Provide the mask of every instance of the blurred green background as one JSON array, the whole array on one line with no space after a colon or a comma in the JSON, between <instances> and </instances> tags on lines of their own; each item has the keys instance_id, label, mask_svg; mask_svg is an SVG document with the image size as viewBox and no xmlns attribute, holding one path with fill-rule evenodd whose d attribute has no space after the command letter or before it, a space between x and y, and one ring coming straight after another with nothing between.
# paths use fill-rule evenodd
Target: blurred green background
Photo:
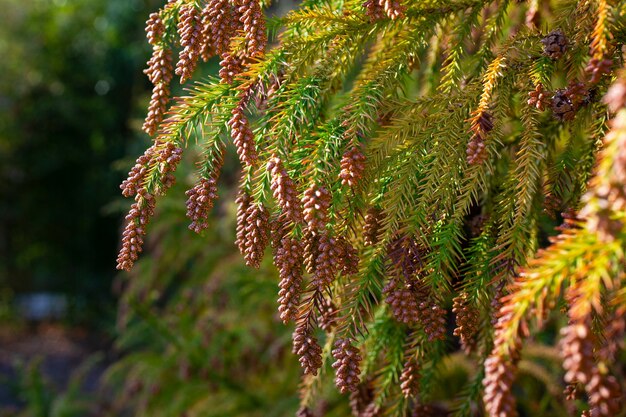
<instances>
[{"instance_id":1,"label":"blurred green background","mask_svg":"<svg viewBox=\"0 0 626 417\"><path fill-rule=\"evenodd\" d=\"M127 155L137 155L147 139L138 131L150 86L141 71L149 52L144 40L143 22L150 11L157 7L158 2L137 0L102 1L98 0L4 0L0 17L0 134L0 285L18 293L41 291L61 292L69 295L72 302L99 312L110 304L120 220L120 212L115 205Z\"/></svg>"}]
</instances>

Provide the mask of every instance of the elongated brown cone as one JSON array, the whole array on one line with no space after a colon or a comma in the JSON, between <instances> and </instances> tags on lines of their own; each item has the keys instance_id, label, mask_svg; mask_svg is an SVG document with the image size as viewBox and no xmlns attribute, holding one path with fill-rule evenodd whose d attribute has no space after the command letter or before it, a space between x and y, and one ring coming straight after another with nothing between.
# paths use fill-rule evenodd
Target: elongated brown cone
<instances>
[{"instance_id":1,"label":"elongated brown cone","mask_svg":"<svg viewBox=\"0 0 626 417\"><path fill-rule=\"evenodd\" d=\"M626 335L626 309L619 307L609 315L605 329L605 340L598 352L598 357L602 360L606 362L614 361L619 350L623 349Z\"/></svg>"},{"instance_id":2,"label":"elongated brown cone","mask_svg":"<svg viewBox=\"0 0 626 417\"><path fill-rule=\"evenodd\" d=\"M381 209L375 207L371 207L367 212L365 218L365 222L363 232L364 244L367 246L376 245L380 239L380 235L382 227L383 213Z\"/></svg>"},{"instance_id":3,"label":"elongated brown cone","mask_svg":"<svg viewBox=\"0 0 626 417\"><path fill-rule=\"evenodd\" d=\"M256 144L254 138L254 134L251 129L244 108L245 101L242 99L236 107L232 111L232 118L227 122L231 130L231 134L241 163L245 166L250 166L254 164L258 158L256 148Z\"/></svg>"},{"instance_id":4,"label":"elongated brown cone","mask_svg":"<svg viewBox=\"0 0 626 417\"><path fill-rule=\"evenodd\" d=\"M566 371L564 378L567 383L578 383L586 384L590 380L594 366L593 349L593 343L588 325L581 323L571 323L561 330L562 339L560 344L563 358L563 366Z\"/></svg>"},{"instance_id":5,"label":"elongated brown cone","mask_svg":"<svg viewBox=\"0 0 626 417\"><path fill-rule=\"evenodd\" d=\"M175 172L178 164L182 158L182 149L173 143L168 141L158 152L157 160L157 164L161 180L162 186L158 193L163 194L165 190L171 187L175 182L174 172Z\"/></svg>"},{"instance_id":6,"label":"elongated brown cone","mask_svg":"<svg viewBox=\"0 0 626 417\"><path fill-rule=\"evenodd\" d=\"M130 171L129 171L127 179L124 180L120 186L123 196L128 197L136 195L143 181L148 170L148 164L153 157L154 157L155 147L151 145L136 161L136 163Z\"/></svg>"},{"instance_id":7,"label":"elongated brown cone","mask_svg":"<svg viewBox=\"0 0 626 417\"><path fill-rule=\"evenodd\" d=\"M144 72L153 84L152 94L147 115L143 125L143 130L151 136L155 134L161 122L163 121L170 95L170 89L169 85L173 76L172 61L172 52L169 48L165 48L160 45L156 45L153 49L153 53L148 63L148 67Z\"/></svg>"},{"instance_id":8,"label":"elongated brown cone","mask_svg":"<svg viewBox=\"0 0 626 417\"><path fill-rule=\"evenodd\" d=\"M201 178L199 182L191 189L186 192L188 198L186 203L187 209L186 215L192 221L188 228L198 233L208 227L208 216L210 211L214 204L215 199L217 199L217 183L223 162L224 151L215 151L209 156L213 161L212 171L205 178Z\"/></svg>"},{"instance_id":9,"label":"elongated brown cone","mask_svg":"<svg viewBox=\"0 0 626 417\"><path fill-rule=\"evenodd\" d=\"M446 310L439 306L435 300L431 298L427 298L419 302L418 307L420 312L419 319L429 340L445 339L446 331Z\"/></svg>"},{"instance_id":10,"label":"elongated brown cone","mask_svg":"<svg viewBox=\"0 0 626 417\"><path fill-rule=\"evenodd\" d=\"M516 364L519 359L519 353L521 346L520 337L514 334L515 339L511 347L507 332L512 316L512 306L506 305L499 310L495 325L494 346L490 355L485 361L485 376L483 380L484 391L483 400L488 417L517 417L516 403L512 388L517 368ZM506 354L501 347L506 344L510 346Z\"/></svg>"},{"instance_id":11,"label":"elongated brown cone","mask_svg":"<svg viewBox=\"0 0 626 417\"><path fill-rule=\"evenodd\" d=\"M402 372L400 376L400 384L401 390L405 398L408 398L416 396L419 390L419 382L420 378L419 371L419 366L415 358L409 358L405 363Z\"/></svg>"},{"instance_id":12,"label":"elongated brown cone","mask_svg":"<svg viewBox=\"0 0 626 417\"><path fill-rule=\"evenodd\" d=\"M453 334L460 338L461 346L466 353L472 352L476 346L476 335L478 331L479 321L479 312L475 307L470 304L467 293L463 293L453 299L453 312L456 318L456 327Z\"/></svg>"},{"instance_id":13,"label":"elongated brown cone","mask_svg":"<svg viewBox=\"0 0 626 417\"><path fill-rule=\"evenodd\" d=\"M563 366L566 371L564 379L568 384L580 383L584 385L588 395L591 408L591 416L608 417L616 415L620 409L621 388L614 377L601 373L596 363L593 351L594 347L589 320L578 320L570 324L561 330L562 337L560 345L563 358Z\"/></svg>"},{"instance_id":14,"label":"elongated brown cone","mask_svg":"<svg viewBox=\"0 0 626 417\"><path fill-rule=\"evenodd\" d=\"M258 268L263 257L264 252L269 240L269 214L266 208L259 204L253 203L248 208L246 214L246 223L244 227L244 249L243 253L246 264L254 268Z\"/></svg>"},{"instance_id":15,"label":"elongated brown cone","mask_svg":"<svg viewBox=\"0 0 626 417\"><path fill-rule=\"evenodd\" d=\"M250 207L252 199L250 195L246 191L240 190L236 200L237 208L236 237L236 243L239 249L240 253L244 254L246 249L246 226L248 223L248 210Z\"/></svg>"},{"instance_id":16,"label":"elongated brown cone","mask_svg":"<svg viewBox=\"0 0 626 417\"><path fill-rule=\"evenodd\" d=\"M201 35L202 23L200 14L198 9L191 3L181 5L178 27L178 31L182 48L179 54L179 59L177 64L175 73L181 77L181 84L191 78L195 70L202 46L202 37Z\"/></svg>"},{"instance_id":17,"label":"elongated brown cone","mask_svg":"<svg viewBox=\"0 0 626 417\"><path fill-rule=\"evenodd\" d=\"M219 74L222 82L229 84L233 82L234 78L243 71L244 67L243 59L235 55L228 53L226 53L220 63L221 69L220 67Z\"/></svg>"},{"instance_id":18,"label":"elongated brown cone","mask_svg":"<svg viewBox=\"0 0 626 417\"><path fill-rule=\"evenodd\" d=\"M488 154L486 149L486 145L482 135L478 134L474 134L468 143L467 149L466 151L468 164L473 165L481 164L488 158Z\"/></svg>"},{"instance_id":19,"label":"elongated brown cone","mask_svg":"<svg viewBox=\"0 0 626 417\"><path fill-rule=\"evenodd\" d=\"M129 172L127 179L123 181L120 187L124 196L128 197L136 195L143 186L142 182L144 181L150 164L153 163L158 166L162 186L161 191L165 188L169 187L174 183L174 178L173 174L182 156L182 149L169 142L164 145L162 142L154 145L149 148L137 159L136 163Z\"/></svg>"},{"instance_id":20,"label":"elongated brown cone","mask_svg":"<svg viewBox=\"0 0 626 417\"><path fill-rule=\"evenodd\" d=\"M271 174L272 179L271 188L274 196L282 210L293 223L300 223L303 219L302 205L298 195L297 189L295 184L288 174L281 161L278 157L272 157L268 162L267 169Z\"/></svg>"},{"instance_id":21,"label":"elongated brown cone","mask_svg":"<svg viewBox=\"0 0 626 417\"><path fill-rule=\"evenodd\" d=\"M340 255L340 251L335 239L326 232L321 234L317 240L318 245L317 250L317 255L315 259L315 263L311 282L320 290L328 286L334 279L340 266L338 261Z\"/></svg>"},{"instance_id":22,"label":"elongated brown cone","mask_svg":"<svg viewBox=\"0 0 626 417\"><path fill-rule=\"evenodd\" d=\"M154 196L148 193L143 189L139 189L135 197L135 201L126 217L127 224L123 233L122 242L122 246L117 259L117 270L130 270L135 262L138 258L138 254L142 251L144 241L142 241L146 233L146 227L154 213L155 204L155 200Z\"/></svg>"},{"instance_id":23,"label":"elongated brown cone","mask_svg":"<svg viewBox=\"0 0 626 417\"><path fill-rule=\"evenodd\" d=\"M341 393L355 392L358 388L360 373L360 363L362 359L358 349L347 339L340 339L335 342L335 347L332 352L333 357L337 360L331 365L336 371L336 377L335 382Z\"/></svg>"},{"instance_id":24,"label":"elongated brown cone","mask_svg":"<svg viewBox=\"0 0 626 417\"><path fill-rule=\"evenodd\" d=\"M357 145L347 150L342 157L340 165L341 169L339 176L342 184L351 187L355 187L358 182L362 177L365 170L365 159L366 159L361 150Z\"/></svg>"},{"instance_id":25,"label":"elongated brown cone","mask_svg":"<svg viewBox=\"0 0 626 417\"><path fill-rule=\"evenodd\" d=\"M186 215L191 221L189 229L197 233L199 233L208 227L208 217L210 209L213 207L214 201L217 197L217 182L215 178L212 177L208 178L203 178L191 189L186 192L188 199L186 203L187 209Z\"/></svg>"},{"instance_id":26,"label":"elongated brown cone","mask_svg":"<svg viewBox=\"0 0 626 417\"><path fill-rule=\"evenodd\" d=\"M331 202L331 196L328 190L324 187L313 183L305 192L302 200L304 208L304 218L308 226L309 231L314 234L317 234L324 230L328 221L328 212Z\"/></svg>"},{"instance_id":27,"label":"elongated brown cone","mask_svg":"<svg viewBox=\"0 0 626 417\"><path fill-rule=\"evenodd\" d=\"M592 406L590 411L593 417L612 417L617 415L622 409L623 397L622 388L614 376L602 374L597 367L595 367L590 380L585 387L589 398L589 402Z\"/></svg>"},{"instance_id":28,"label":"elongated brown cone","mask_svg":"<svg viewBox=\"0 0 626 417\"><path fill-rule=\"evenodd\" d=\"M407 324L414 324L419 322L420 312L418 307L417 296L411 285L405 283L404 279L399 277L393 277L383 289L383 294L386 296L385 301L390 307L392 313L395 319L399 322Z\"/></svg>"},{"instance_id":29,"label":"elongated brown cone","mask_svg":"<svg viewBox=\"0 0 626 417\"><path fill-rule=\"evenodd\" d=\"M245 35L247 47L246 56L251 57L262 55L267 43L267 39L265 19L258 0L235 0L234 2L239 14L239 20L243 25L243 30Z\"/></svg>"},{"instance_id":30,"label":"elongated brown cone","mask_svg":"<svg viewBox=\"0 0 626 417\"><path fill-rule=\"evenodd\" d=\"M379 405L376 404L376 402L371 402L365 407L359 417L382 417L381 409Z\"/></svg>"},{"instance_id":31,"label":"elongated brown cone","mask_svg":"<svg viewBox=\"0 0 626 417\"><path fill-rule=\"evenodd\" d=\"M237 14L230 4L228 0L209 0L206 8L208 15L208 22L211 32L211 37L212 45L218 55L223 58L228 51L231 38L236 31L238 24L238 20L234 18Z\"/></svg>"},{"instance_id":32,"label":"elongated brown cone","mask_svg":"<svg viewBox=\"0 0 626 417\"><path fill-rule=\"evenodd\" d=\"M341 270L342 274L346 276L358 273L359 267L359 258L357 249L351 244L349 240L342 236L338 236L336 240L337 251L339 257L339 261L341 265Z\"/></svg>"},{"instance_id":33,"label":"elongated brown cone","mask_svg":"<svg viewBox=\"0 0 626 417\"><path fill-rule=\"evenodd\" d=\"M295 318L298 312L298 306L301 292L303 273L303 245L298 239L288 236L284 236L281 240L280 246L276 249L276 253L274 258L275 264L279 270L279 275L281 280L279 284L279 297L278 301L279 305L278 309L281 320L285 323Z\"/></svg>"},{"instance_id":34,"label":"elongated brown cone","mask_svg":"<svg viewBox=\"0 0 626 417\"><path fill-rule=\"evenodd\" d=\"M516 410L515 400L510 391L513 383L515 367L512 363L501 356L490 356L485 362L485 379L483 380L485 409L490 417L516 417L518 414Z\"/></svg>"},{"instance_id":35,"label":"elongated brown cone","mask_svg":"<svg viewBox=\"0 0 626 417\"><path fill-rule=\"evenodd\" d=\"M203 61L207 62L210 58L216 54L214 44L212 22L212 15L211 4L207 3L201 12L200 17L201 21L199 54Z\"/></svg>"},{"instance_id":36,"label":"elongated brown cone","mask_svg":"<svg viewBox=\"0 0 626 417\"><path fill-rule=\"evenodd\" d=\"M579 398L581 393L579 389L579 384L575 383L569 383L565 388L563 393L567 401L573 401L578 398Z\"/></svg>"},{"instance_id":37,"label":"elongated brown cone","mask_svg":"<svg viewBox=\"0 0 626 417\"><path fill-rule=\"evenodd\" d=\"M322 358L321 356L322 350L318 343L316 338L312 334L311 327L305 322L304 322L297 325L293 334L293 352L299 356L299 361L305 374L317 375L318 370L322 367Z\"/></svg>"},{"instance_id":38,"label":"elongated brown cone","mask_svg":"<svg viewBox=\"0 0 626 417\"><path fill-rule=\"evenodd\" d=\"M470 165L477 164L482 164L488 157L488 152L487 154L485 139L489 133L493 128L493 117L489 111L482 110L473 113L472 117L470 118L472 135L469 142L466 150L467 160Z\"/></svg>"},{"instance_id":39,"label":"elongated brown cone","mask_svg":"<svg viewBox=\"0 0 626 417\"><path fill-rule=\"evenodd\" d=\"M145 30L148 41L153 46L158 44L162 37L165 31L165 27L161 18L158 13L151 13L148 20L146 22L146 26Z\"/></svg>"},{"instance_id":40,"label":"elongated brown cone","mask_svg":"<svg viewBox=\"0 0 626 417\"><path fill-rule=\"evenodd\" d=\"M307 273L313 274L315 270L315 264L318 256L319 250L319 235L312 233L307 229L305 233L303 241L305 245L304 254L305 252L304 262Z\"/></svg>"}]
</instances>

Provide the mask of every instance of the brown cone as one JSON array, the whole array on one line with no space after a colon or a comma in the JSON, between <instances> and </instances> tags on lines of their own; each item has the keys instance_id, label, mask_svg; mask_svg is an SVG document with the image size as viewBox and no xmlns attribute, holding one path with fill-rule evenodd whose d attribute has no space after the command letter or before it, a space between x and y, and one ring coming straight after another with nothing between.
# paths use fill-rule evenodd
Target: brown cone
<instances>
[{"instance_id":1,"label":"brown cone","mask_svg":"<svg viewBox=\"0 0 626 417\"><path fill-rule=\"evenodd\" d=\"M237 208L236 238L236 243L239 249L240 253L244 254L246 249L246 226L248 223L248 209L250 208L252 200L251 196L246 192L244 190L240 190L236 200Z\"/></svg>"},{"instance_id":2,"label":"brown cone","mask_svg":"<svg viewBox=\"0 0 626 417\"><path fill-rule=\"evenodd\" d=\"M117 260L117 270L130 270L138 258L138 254L142 251L144 241L143 238L146 233L146 227L154 213L155 203L154 195L148 193L143 189L139 189L135 197L135 201L126 217L127 224L123 233L122 244Z\"/></svg>"},{"instance_id":3,"label":"brown cone","mask_svg":"<svg viewBox=\"0 0 626 417\"><path fill-rule=\"evenodd\" d=\"M382 7L387 16L392 20L404 17L406 9L400 2L399 0L378 0L379 7Z\"/></svg>"},{"instance_id":4,"label":"brown cone","mask_svg":"<svg viewBox=\"0 0 626 417\"><path fill-rule=\"evenodd\" d=\"M395 277L390 280L383 290L383 294L386 296L385 301L390 307L392 313L395 319L399 322L407 324L414 324L419 322L420 315L420 311L418 307L417 296L411 285L405 283L404 278Z\"/></svg>"},{"instance_id":5,"label":"brown cone","mask_svg":"<svg viewBox=\"0 0 626 417\"><path fill-rule=\"evenodd\" d=\"M464 351L468 354L474 350L477 342L476 335L478 331L479 321L479 312L470 302L466 293L463 293L453 299L453 310L452 310L456 317L456 327L453 334L460 338L461 345Z\"/></svg>"},{"instance_id":6,"label":"brown cone","mask_svg":"<svg viewBox=\"0 0 626 417\"><path fill-rule=\"evenodd\" d=\"M175 73L181 77L181 84L191 78L195 70L202 46L202 40L201 31L202 25L200 13L192 3L181 5L178 27L178 31L182 48L179 55L179 60L177 64Z\"/></svg>"},{"instance_id":7,"label":"brown cone","mask_svg":"<svg viewBox=\"0 0 626 417\"><path fill-rule=\"evenodd\" d=\"M146 27L145 29L148 41L152 46L157 45L162 38L165 31L165 27L161 18L158 13L151 13L148 20L146 22Z\"/></svg>"},{"instance_id":8,"label":"brown cone","mask_svg":"<svg viewBox=\"0 0 626 417\"><path fill-rule=\"evenodd\" d=\"M506 331L510 324L512 317L512 313L508 305L499 310L495 325L495 335L494 346L490 355L484 362L485 376L483 380L483 400L488 417L517 417L516 404L512 389L516 371L516 364L519 358L519 351L521 347L521 343L518 336L513 342L512 346L509 345L508 353L504 354L502 348L503 344L511 344Z\"/></svg>"},{"instance_id":9,"label":"brown cone","mask_svg":"<svg viewBox=\"0 0 626 417\"><path fill-rule=\"evenodd\" d=\"M271 175L271 189L275 198L282 210L293 223L300 223L303 219L302 205L298 197L297 189L295 184L288 174L281 161L278 157L274 156L268 161L267 168Z\"/></svg>"},{"instance_id":10,"label":"brown cone","mask_svg":"<svg viewBox=\"0 0 626 417\"><path fill-rule=\"evenodd\" d=\"M129 171L127 179L124 180L120 186L123 196L128 197L135 196L142 185L142 183L148 170L148 164L154 156L155 151L155 147L151 145L136 161L136 163L130 171Z\"/></svg>"},{"instance_id":11,"label":"brown cone","mask_svg":"<svg viewBox=\"0 0 626 417\"><path fill-rule=\"evenodd\" d=\"M256 148L256 144L254 138L254 134L251 129L246 115L244 109L245 101L243 98L232 111L232 116L227 125L231 128L231 135L241 163L245 166L252 166L258 158Z\"/></svg>"},{"instance_id":12,"label":"brown cone","mask_svg":"<svg viewBox=\"0 0 626 417\"><path fill-rule=\"evenodd\" d=\"M217 197L217 183L216 178L211 177L209 178L203 178L191 189L186 192L188 198L186 203L187 209L186 215L191 221L189 229L197 233L199 233L208 227L208 218L209 212L213 206L214 201Z\"/></svg>"},{"instance_id":13,"label":"brown cone","mask_svg":"<svg viewBox=\"0 0 626 417\"><path fill-rule=\"evenodd\" d=\"M313 272L312 283L315 286L320 290L328 286L334 279L340 266L338 262L341 253L336 241L333 237L329 236L329 232L324 232L317 238L317 255L315 259Z\"/></svg>"},{"instance_id":14,"label":"brown cone","mask_svg":"<svg viewBox=\"0 0 626 417\"><path fill-rule=\"evenodd\" d=\"M332 354L336 361L331 365L336 371L336 377L335 382L341 393L354 392L358 389L360 371L359 366L361 361L361 357L358 349L347 339L340 339L336 341Z\"/></svg>"},{"instance_id":15,"label":"brown cone","mask_svg":"<svg viewBox=\"0 0 626 417\"><path fill-rule=\"evenodd\" d=\"M169 85L173 76L172 61L172 50L156 44L153 49L153 53L148 63L148 67L144 72L153 84L152 94L147 116L142 128L148 135L153 136L157 131L159 125L163 121L170 95L170 89Z\"/></svg>"},{"instance_id":16,"label":"brown cone","mask_svg":"<svg viewBox=\"0 0 626 417\"><path fill-rule=\"evenodd\" d=\"M540 41L543 45L543 54L554 60L556 60L562 57L569 44L567 39L564 34L560 29L558 29L551 32L545 37Z\"/></svg>"},{"instance_id":17,"label":"brown cone","mask_svg":"<svg viewBox=\"0 0 626 417\"><path fill-rule=\"evenodd\" d=\"M254 268L259 268L266 247L269 241L269 214L266 208L260 204L251 204L246 213L245 237L244 250L243 254L246 264Z\"/></svg>"},{"instance_id":18,"label":"brown cone","mask_svg":"<svg viewBox=\"0 0 626 417\"><path fill-rule=\"evenodd\" d=\"M551 103L551 99L548 93L544 89L543 85L540 83L538 83L533 91L529 92L529 97L527 103L529 106L534 107L541 111L545 110Z\"/></svg>"},{"instance_id":19,"label":"brown cone","mask_svg":"<svg viewBox=\"0 0 626 417\"><path fill-rule=\"evenodd\" d=\"M243 26L247 46L246 57L253 57L263 55L267 42L265 19L258 0L235 0L234 3L237 9L239 16L239 20Z\"/></svg>"},{"instance_id":20,"label":"brown cone","mask_svg":"<svg viewBox=\"0 0 626 417\"><path fill-rule=\"evenodd\" d=\"M572 102L566 90L567 89L558 89L555 93L552 99L551 107L554 117L560 121L565 121L572 120L575 116L576 112L576 108Z\"/></svg>"},{"instance_id":21,"label":"brown cone","mask_svg":"<svg viewBox=\"0 0 626 417\"><path fill-rule=\"evenodd\" d=\"M305 192L302 201L304 208L304 218L308 226L309 231L314 234L317 234L325 230L328 219L328 212L331 202L331 196L328 190L324 187L313 183Z\"/></svg>"},{"instance_id":22,"label":"brown cone","mask_svg":"<svg viewBox=\"0 0 626 417\"><path fill-rule=\"evenodd\" d=\"M488 158L488 154L486 148L485 142L483 138L480 134L474 134L468 143L466 152L468 164L473 165L478 165L483 163Z\"/></svg>"},{"instance_id":23,"label":"brown cone","mask_svg":"<svg viewBox=\"0 0 626 417\"><path fill-rule=\"evenodd\" d=\"M340 165L341 169L339 176L342 184L353 188L362 177L365 170L365 157L358 146L354 146L347 150L342 157Z\"/></svg>"},{"instance_id":24,"label":"brown cone","mask_svg":"<svg viewBox=\"0 0 626 417\"><path fill-rule=\"evenodd\" d=\"M322 358L321 356L322 350L318 343L316 338L312 335L311 328L306 322L304 322L297 325L293 334L293 352L299 356L299 360L305 374L317 375L318 370L322 367Z\"/></svg>"},{"instance_id":25,"label":"brown cone","mask_svg":"<svg viewBox=\"0 0 626 417\"><path fill-rule=\"evenodd\" d=\"M371 207L367 212L365 218L365 222L363 230L364 244L368 246L376 245L379 240L382 227L383 216L383 212L379 208Z\"/></svg>"},{"instance_id":26,"label":"brown cone","mask_svg":"<svg viewBox=\"0 0 626 417\"><path fill-rule=\"evenodd\" d=\"M286 324L289 321L295 319L298 312L298 306L301 292L303 272L303 244L297 239L289 236L285 236L281 239L281 243L276 252L274 262L278 269L281 280L279 284L279 297L278 301L279 305L278 309L281 320Z\"/></svg>"},{"instance_id":27,"label":"brown cone","mask_svg":"<svg viewBox=\"0 0 626 417\"><path fill-rule=\"evenodd\" d=\"M405 398L413 397L417 395L419 388L419 382L420 378L419 371L419 366L415 359L416 358L409 358L405 363L402 372L400 376L400 384L401 390Z\"/></svg>"}]
</instances>

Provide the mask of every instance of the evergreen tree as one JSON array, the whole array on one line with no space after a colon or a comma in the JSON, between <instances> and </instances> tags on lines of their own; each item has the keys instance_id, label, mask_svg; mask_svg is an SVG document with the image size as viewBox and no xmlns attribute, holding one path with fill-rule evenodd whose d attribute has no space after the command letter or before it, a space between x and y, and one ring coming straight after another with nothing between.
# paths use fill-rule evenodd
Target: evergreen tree
<instances>
[{"instance_id":1,"label":"evergreen tree","mask_svg":"<svg viewBox=\"0 0 626 417\"><path fill-rule=\"evenodd\" d=\"M614 416L623 411L621 370L616 359L624 341L626 298L623 287L626 228L626 75L622 50L626 37L626 2L605 0L500 2L469 0L419 1L307 1L285 17L266 22L261 9L268 5L254 0L176 0L150 16L146 32L154 51L146 73L155 86L144 129L155 138L122 185L123 195L136 199L128 216L117 268L130 269L138 257L159 197L174 184L176 168L188 143L202 145L197 184L186 193L190 229L198 233L210 226L207 217L217 195L220 172L231 138L242 168L237 204L236 243L249 267L260 267L268 245L279 273L278 312L285 323L294 322L293 349L303 369L300 416L313 416L325 385L333 379L340 393L350 393L355 416L476 414L480 398L489 417L517 416L513 384L526 341L548 323L561 328L559 317L567 316L560 342L568 398L585 391L583 415ZM445 367L461 350L479 370L446 410L432 409L433 390ZM169 100L170 83L176 74L183 83L192 78L199 61L220 57L220 76L190 85L188 96ZM266 33L275 35L268 49Z\"/></svg>"}]
</instances>

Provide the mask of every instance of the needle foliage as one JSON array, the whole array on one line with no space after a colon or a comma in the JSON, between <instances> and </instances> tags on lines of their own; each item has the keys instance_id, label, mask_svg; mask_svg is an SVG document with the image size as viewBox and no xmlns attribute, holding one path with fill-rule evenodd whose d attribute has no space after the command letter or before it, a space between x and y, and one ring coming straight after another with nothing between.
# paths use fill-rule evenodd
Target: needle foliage
<instances>
[{"instance_id":1,"label":"needle foliage","mask_svg":"<svg viewBox=\"0 0 626 417\"><path fill-rule=\"evenodd\" d=\"M241 166L237 198L236 242L248 266L266 268L263 259L273 258L277 271L279 318L293 328L293 350L302 365L299 417L328 413L328 387L334 382L341 393L349 393L353 415L367 416L441 415L507 417L530 413L614 416L623 413L622 370L618 365L625 330L624 247L626 236L626 81L623 48L626 37L626 1L580 0L480 1L307 0L283 17L265 20L262 9L268 4L254 0L173 1L149 17L147 31L154 53L146 72L155 88L144 129L155 137L152 146L140 157L122 186L124 195L136 199L128 217L117 268L130 269L136 261L158 202L174 182L176 169L187 147L204 149L192 155L198 167L198 180L187 193L186 210L194 232L213 227L208 213L218 195L222 165L236 154ZM169 85L175 73L185 82L202 59L215 55L220 59L220 75L189 82L186 96L169 99ZM547 402L516 406L516 394L536 398L532 387L518 387L523 375L531 375L548 387L563 384ZM173 350L180 332L196 332L179 318L167 329ZM443 388L450 369L465 370L463 386ZM558 348L565 374L554 367L554 351L539 348L535 339ZM187 364L192 370L196 355L209 355L198 343ZM254 392L248 404L265 401ZM158 239L173 239L162 228ZM227 378L221 385L238 390ZM561 327L561 343L553 339ZM165 325L153 316L154 326Z\"/></svg>"}]
</instances>

